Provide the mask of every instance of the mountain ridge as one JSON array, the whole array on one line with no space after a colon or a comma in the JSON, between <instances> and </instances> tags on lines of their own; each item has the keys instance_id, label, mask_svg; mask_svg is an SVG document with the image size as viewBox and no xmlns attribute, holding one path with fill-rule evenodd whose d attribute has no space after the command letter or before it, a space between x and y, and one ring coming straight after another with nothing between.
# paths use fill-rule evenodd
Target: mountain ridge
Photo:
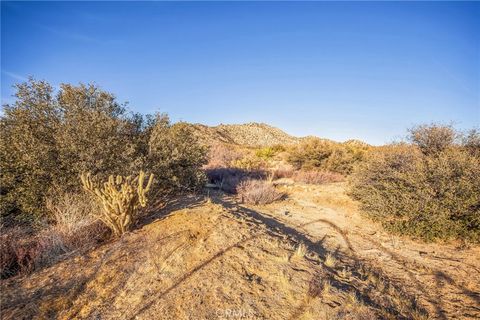
<instances>
[{"instance_id":1,"label":"mountain ridge","mask_svg":"<svg viewBox=\"0 0 480 320\"><path fill-rule=\"evenodd\" d=\"M265 147L282 144L295 144L303 139L289 134L280 129L265 123L249 122L250 123L238 124L221 124L214 126L209 126L197 123L189 124L189 126L192 130L193 134L199 139L201 143L210 145L216 143L223 143L240 145L254 147Z\"/></svg>"},{"instance_id":2,"label":"mountain ridge","mask_svg":"<svg viewBox=\"0 0 480 320\"><path fill-rule=\"evenodd\" d=\"M268 124L259 122L250 122L241 124L221 124L214 126L210 126L199 123L187 123L192 130L193 134L199 139L200 143L207 145L211 145L217 143L221 143L238 145L250 147L270 147L276 145L291 145L296 144L304 140L313 139L319 139L327 142L344 144L349 145L370 145L367 143L357 139L352 139L342 142L340 142L329 139L311 135L302 137L293 136L278 128Z\"/></svg>"}]
</instances>

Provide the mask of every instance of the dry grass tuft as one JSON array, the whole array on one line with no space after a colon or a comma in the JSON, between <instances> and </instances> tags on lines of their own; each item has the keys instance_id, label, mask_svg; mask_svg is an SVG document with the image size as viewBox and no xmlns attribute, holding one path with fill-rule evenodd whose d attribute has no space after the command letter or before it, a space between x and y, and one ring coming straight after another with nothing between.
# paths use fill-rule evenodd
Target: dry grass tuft
<instances>
[{"instance_id":1,"label":"dry grass tuft","mask_svg":"<svg viewBox=\"0 0 480 320\"><path fill-rule=\"evenodd\" d=\"M258 180L248 180L241 182L237 188L237 193L245 203L257 205L260 204L268 204L281 199L284 197L284 193L277 191L273 185L264 181Z\"/></svg>"},{"instance_id":2,"label":"dry grass tuft","mask_svg":"<svg viewBox=\"0 0 480 320\"><path fill-rule=\"evenodd\" d=\"M334 268L335 267L337 263L337 259L331 254L329 252L326 257L324 262L325 266L332 268Z\"/></svg>"},{"instance_id":3,"label":"dry grass tuft","mask_svg":"<svg viewBox=\"0 0 480 320\"><path fill-rule=\"evenodd\" d=\"M352 274L353 273L345 268L343 268L338 274L341 278L345 279L349 279L351 276Z\"/></svg>"},{"instance_id":4,"label":"dry grass tuft","mask_svg":"<svg viewBox=\"0 0 480 320\"><path fill-rule=\"evenodd\" d=\"M317 171L313 170L311 171L300 171L296 172L293 176L294 181L303 183L308 184L323 184L327 183L340 182L344 181L344 177L340 174L326 171Z\"/></svg>"},{"instance_id":5,"label":"dry grass tuft","mask_svg":"<svg viewBox=\"0 0 480 320\"><path fill-rule=\"evenodd\" d=\"M332 289L332 285L330 281L328 280L324 280L322 283L322 287L321 294L324 299L327 299L330 295Z\"/></svg>"},{"instance_id":6,"label":"dry grass tuft","mask_svg":"<svg viewBox=\"0 0 480 320\"><path fill-rule=\"evenodd\" d=\"M302 243L300 243L297 247L295 251L295 256L298 258L302 258L306 255L307 251L307 247Z\"/></svg>"},{"instance_id":7,"label":"dry grass tuft","mask_svg":"<svg viewBox=\"0 0 480 320\"><path fill-rule=\"evenodd\" d=\"M82 194L63 194L55 199L47 198L46 206L53 219L53 223L36 234L30 229L17 227L3 230L0 243L0 270L1 278L5 278L20 274L26 274L44 266L50 265L58 260L62 255L76 250L87 249L104 240L108 234L108 229L91 215L96 211L100 210L99 206L87 196Z\"/></svg>"}]
</instances>

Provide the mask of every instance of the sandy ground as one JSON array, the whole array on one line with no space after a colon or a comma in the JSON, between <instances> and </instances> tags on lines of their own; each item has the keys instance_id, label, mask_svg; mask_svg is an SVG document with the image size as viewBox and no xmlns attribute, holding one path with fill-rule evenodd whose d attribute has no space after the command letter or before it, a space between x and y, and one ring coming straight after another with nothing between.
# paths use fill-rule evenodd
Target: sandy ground
<instances>
[{"instance_id":1,"label":"sandy ground","mask_svg":"<svg viewBox=\"0 0 480 320\"><path fill-rule=\"evenodd\" d=\"M459 244L428 244L388 234L379 226L361 216L356 205L345 193L345 185L341 183L321 186L294 185L287 183L279 186L289 194L288 200L281 204L272 204L261 209L262 215L269 216L286 225L301 231L313 242L321 240L326 248L336 248L341 252L347 264L356 260L379 269L384 276L405 288L407 292L414 295L423 307L427 309L432 317L440 319L480 319L480 247L464 248Z\"/></svg>"},{"instance_id":2,"label":"sandy ground","mask_svg":"<svg viewBox=\"0 0 480 320\"><path fill-rule=\"evenodd\" d=\"M235 198L213 192L207 200L203 197L190 197L171 204L143 222L136 230L85 254L72 256L53 266L23 277L12 278L1 282L2 319L382 319L427 319L426 312L433 318L444 319L480 318L479 299L479 248L461 249L451 245L428 245L387 235L378 227L359 215L355 205L344 193L344 185L306 186L279 183L278 187L288 192L287 200L264 206L248 206L237 202Z\"/></svg>"}]
</instances>

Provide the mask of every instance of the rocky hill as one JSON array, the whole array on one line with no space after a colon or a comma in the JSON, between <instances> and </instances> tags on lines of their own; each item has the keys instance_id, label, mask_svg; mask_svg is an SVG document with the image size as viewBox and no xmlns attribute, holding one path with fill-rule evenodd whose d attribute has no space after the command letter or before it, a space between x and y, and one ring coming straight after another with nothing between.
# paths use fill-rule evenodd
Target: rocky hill
<instances>
[{"instance_id":1,"label":"rocky hill","mask_svg":"<svg viewBox=\"0 0 480 320\"><path fill-rule=\"evenodd\" d=\"M200 124L191 124L194 134L198 137L201 142L209 145L216 142L228 143L246 146L257 147L271 146L279 144L292 144L297 143L301 139L292 136L279 129L263 123L249 123L245 124L221 124L217 126L208 126Z\"/></svg>"}]
</instances>

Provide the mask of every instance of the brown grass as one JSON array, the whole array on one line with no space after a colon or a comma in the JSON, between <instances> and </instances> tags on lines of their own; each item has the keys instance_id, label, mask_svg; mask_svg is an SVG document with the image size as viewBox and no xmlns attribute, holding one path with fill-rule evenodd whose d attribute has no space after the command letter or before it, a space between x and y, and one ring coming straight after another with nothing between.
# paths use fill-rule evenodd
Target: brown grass
<instances>
[{"instance_id":1,"label":"brown grass","mask_svg":"<svg viewBox=\"0 0 480 320\"><path fill-rule=\"evenodd\" d=\"M244 156L244 152L241 152L239 149L232 146L221 143L215 143L210 147L208 155L208 164L203 168L207 169L220 168L226 168L231 166L232 162L240 159Z\"/></svg>"},{"instance_id":2,"label":"brown grass","mask_svg":"<svg viewBox=\"0 0 480 320\"><path fill-rule=\"evenodd\" d=\"M101 209L90 198L84 195L70 194L65 194L55 199L48 199L46 206L51 214L53 223L38 232L27 228L16 227L3 230L0 239L0 270L1 278L7 278L19 274L26 274L42 267L55 263L62 255L76 250L92 248L96 244L104 240L108 234L108 229L92 215L93 211Z\"/></svg>"},{"instance_id":3,"label":"brown grass","mask_svg":"<svg viewBox=\"0 0 480 320\"><path fill-rule=\"evenodd\" d=\"M247 180L242 182L241 182L237 188L237 194L241 197L242 201L247 203L256 205L261 204L267 204L281 199L284 195L284 194L276 190L274 186L271 184L261 180Z\"/></svg>"},{"instance_id":4,"label":"brown grass","mask_svg":"<svg viewBox=\"0 0 480 320\"><path fill-rule=\"evenodd\" d=\"M272 175L273 179L292 178L295 173L295 169L290 165L282 165L272 170Z\"/></svg>"},{"instance_id":5,"label":"brown grass","mask_svg":"<svg viewBox=\"0 0 480 320\"><path fill-rule=\"evenodd\" d=\"M326 171L317 171L313 170L311 171L299 171L294 173L292 177L294 181L303 183L308 184L323 184L327 183L340 182L344 181L344 177L340 174Z\"/></svg>"}]
</instances>

